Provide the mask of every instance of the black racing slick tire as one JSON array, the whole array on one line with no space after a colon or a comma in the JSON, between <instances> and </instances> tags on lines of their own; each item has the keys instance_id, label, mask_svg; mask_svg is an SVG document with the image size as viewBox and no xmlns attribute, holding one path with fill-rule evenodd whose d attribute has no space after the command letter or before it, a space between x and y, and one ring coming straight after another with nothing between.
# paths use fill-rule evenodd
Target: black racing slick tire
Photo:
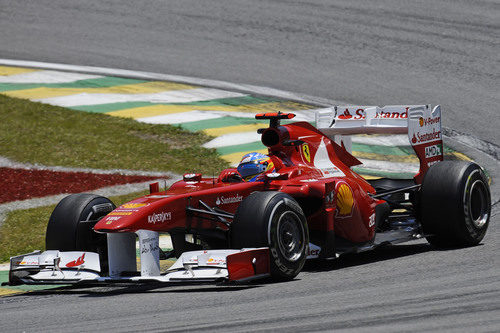
<instances>
[{"instance_id":1,"label":"black racing slick tire","mask_svg":"<svg viewBox=\"0 0 500 333\"><path fill-rule=\"evenodd\" d=\"M308 229L305 216L300 206L292 197L285 193L268 191L270 192L254 192L241 203L235 215L230 231L232 248L244 248L269 247L270 253L270 267L272 279L279 281L290 280L296 277L303 267L305 263L309 241Z\"/></svg>"},{"instance_id":2,"label":"black racing slick tire","mask_svg":"<svg viewBox=\"0 0 500 333\"><path fill-rule=\"evenodd\" d=\"M101 261L101 268L104 273L107 269L107 244L106 235L94 232L93 228L96 222L113 210L115 206L109 199L98 195L81 193L70 195L61 200L55 208L50 217L46 233L46 250L74 251L86 251L98 253Z\"/></svg>"},{"instance_id":3,"label":"black racing slick tire","mask_svg":"<svg viewBox=\"0 0 500 333\"><path fill-rule=\"evenodd\" d=\"M430 167L423 180L421 192L421 221L424 233L429 243L437 247L460 247L473 246L479 244L485 235L488 227L491 211L491 200L490 191L487 179L481 167L474 163L462 161L442 161Z\"/></svg>"}]
</instances>

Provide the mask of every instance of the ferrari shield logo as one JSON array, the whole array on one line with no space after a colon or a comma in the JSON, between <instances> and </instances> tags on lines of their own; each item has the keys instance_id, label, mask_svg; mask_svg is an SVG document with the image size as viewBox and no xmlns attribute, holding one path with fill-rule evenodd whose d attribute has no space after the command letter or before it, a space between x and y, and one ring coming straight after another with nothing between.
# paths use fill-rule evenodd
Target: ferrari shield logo
<instances>
[{"instance_id":1,"label":"ferrari shield logo","mask_svg":"<svg viewBox=\"0 0 500 333\"><path fill-rule=\"evenodd\" d=\"M307 161L308 162L310 163L311 162L310 153L309 147L307 143L302 145L302 149L303 155Z\"/></svg>"}]
</instances>

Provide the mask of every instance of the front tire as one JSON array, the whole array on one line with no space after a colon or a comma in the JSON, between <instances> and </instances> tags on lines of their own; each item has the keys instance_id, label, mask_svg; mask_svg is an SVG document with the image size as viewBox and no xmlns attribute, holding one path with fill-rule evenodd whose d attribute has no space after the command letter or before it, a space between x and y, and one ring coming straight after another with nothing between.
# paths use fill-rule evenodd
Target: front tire
<instances>
[{"instance_id":1,"label":"front tire","mask_svg":"<svg viewBox=\"0 0 500 333\"><path fill-rule=\"evenodd\" d=\"M433 165L427 172L422 183L421 199L422 227L427 240L436 247L458 247L473 246L479 244L484 237L489 224L491 209L491 202L489 186L485 175L480 166L472 162L452 161L444 161Z\"/></svg>"},{"instance_id":2,"label":"front tire","mask_svg":"<svg viewBox=\"0 0 500 333\"><path fill-rule=\"evenodd\" d=\"M69 195L60 201L52 213L47 227L46 236L46 250L74 251L86 251L98 253L101 261L101 269L103 272L107 271L107 242L106 235L94 232L93 228L96 222L113 210L115 206L109 199L98 195L81 193Z\"/></svg>"},{"instance_id":3,"label":"front tire","mask_svg":"<svg viewBox=\"0 0 500 333\"><path fill-rule=\"evenodd\" d=\"M305 217L301 208L295 200L287 194L279 192L254 192L243 201L238 208L231 229L231 243L233 248L269 247L271 276L275 280L291 280L298 274L303 267L306 259L309 241L308 230Z\"/></svg>"}]
</instances>

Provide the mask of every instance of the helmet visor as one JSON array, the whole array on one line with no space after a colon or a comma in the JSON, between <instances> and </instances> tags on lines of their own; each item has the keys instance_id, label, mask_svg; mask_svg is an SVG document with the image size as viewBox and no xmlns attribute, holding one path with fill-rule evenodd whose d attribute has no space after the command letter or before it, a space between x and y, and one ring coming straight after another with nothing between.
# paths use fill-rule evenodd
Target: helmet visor
<instances>
[{"instance_id":1,"label":"helmet visor","mask_svg":"<svg viewBox=\"0 0 500 333\"><path fill-rule=\"evenodd\" d=\"M249 161L251 162L241 163L237 168L238 173L245 179L251 176L253 176L261 173L265 171L266 171L267 166L268 162L261 163L258 161Z\"/></svg>"}]
</instances>

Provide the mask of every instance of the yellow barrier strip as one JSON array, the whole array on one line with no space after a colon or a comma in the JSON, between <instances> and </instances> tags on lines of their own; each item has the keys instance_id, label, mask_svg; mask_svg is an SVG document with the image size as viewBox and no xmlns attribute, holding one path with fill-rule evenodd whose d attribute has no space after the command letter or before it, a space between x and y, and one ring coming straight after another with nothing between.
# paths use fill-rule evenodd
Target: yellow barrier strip
<instances>
[{"instance_id":1,"label":"yellow barrier strip","mask_svg":"<svg viewBox=\"0 0 500 333\"><path fill-rule=\"evenodd\" d=\"M25 291L20 290L16 290L4 288L0 288L0 297L3 296L13 295L14 294L25 293Z\"/></svg>"},{"instance_id":2,"label":"yellow barrier strip","mask_svg":"<svg viewBox=\"0 0 500 333\"><path fill-rule=\"evenodd\" d=\"M239 125L226 127L207 129L203 130L203 132L209 135L214 136L220 136L226 134L236 133L243 132L253 132L260 128L267 128L266 124L248 124L244 125Z\"/></svg>"},{"instance_id":3,"label":"yellow barrier strip","mask_svg":"<svg viewBox=\"0 0 500 333\"><path fill-rule=\"evenodd\" d=\"M473 160L464 154L459 152L452 152L452 154L456 156L459 160L470 161L471 161Z\"/></svg>"},{"instance_id":4,"label":"yellow barrier strip","mask_svg":"<svg viewBox=\"0 0 500 333\"><path fill-rule=\"evenodd\" d=\"M258 152L263 154L267 154L268 153L268 149L267 148L265 149L257 150L253 150L241 152L232 153L232 154L223 155L220 157L227 161L232 165L237 165L241 160L241 159L245 154L253 152Z\"/></svg>"},{"instance_id":5,"label":"yellow barrier strip","mask_svg":"<svg viewBox=\"0 0 500 333\"><path fill-rule=\"evenodd\" d=\"M155 82L150 82L102 88L94 88L90 87L78 88L55 88L43 87L31 89L8 91L3 92L3 94L16 98L31 99L31 100L80 94L84 93L93 94L143 94L156 93L164 91L194 89L198 87L183 84L166 82Z\"/></svg>"},{"instance_id":6,"label":"yellow barrier strip","mask_svg":"<svg viewBox=\"0 0 500 333\"><path fill-rule=\"evenodd\" d=\"M0 66L0 76L7 76L31 72L40 71L39 69L35 69L25 68L16 67Z\"/></svg>"},{"instance_id":7,"label":"yellow barrier strip","mask_svg":"<svg viewBox=\"0 0 500 333\"><path fill-rule=\"evenodd\" d=\"M360 177L361 175L364 179L369 180L378 179L383 178L378 176L368 175L360 174Z\"/></svg>"},{"instance_id":8,"label":"yellow barrier strip","mask_svg":"<svg viewBox=\"0 0 500 333\"><path fill-rule=\"evenodd\" d=\"M125 109L117 111L108 112L107 114L114 116L133 118L135 119L142 118L151 117L169 114L193 111L197 110L200 111L214 111L237 112L253 113L273 111L285 111L280 105L284 103L277 103L273 102L271 103L254 104L244 105L176 105L155 105L135 108ZM299 104L295 105L291 104L290 107L299 106ZM300 109L305 109L302 104Z\"/></svg>"},{"instance_id":9,"label":"yellow barrier strip","mask_svg":"<svg viewBox=\"0 0 500 333\"><path fill-rule=\"evenodd\" d=\"M352 155L358 158L366 159L371 160L375 160L391 162L410 163L419 163L419 161L417 157L413 155L408 155L404 156L398 155L385 155L374 153L356 151L352 151Z\"/></svg>"}]
</instances>

